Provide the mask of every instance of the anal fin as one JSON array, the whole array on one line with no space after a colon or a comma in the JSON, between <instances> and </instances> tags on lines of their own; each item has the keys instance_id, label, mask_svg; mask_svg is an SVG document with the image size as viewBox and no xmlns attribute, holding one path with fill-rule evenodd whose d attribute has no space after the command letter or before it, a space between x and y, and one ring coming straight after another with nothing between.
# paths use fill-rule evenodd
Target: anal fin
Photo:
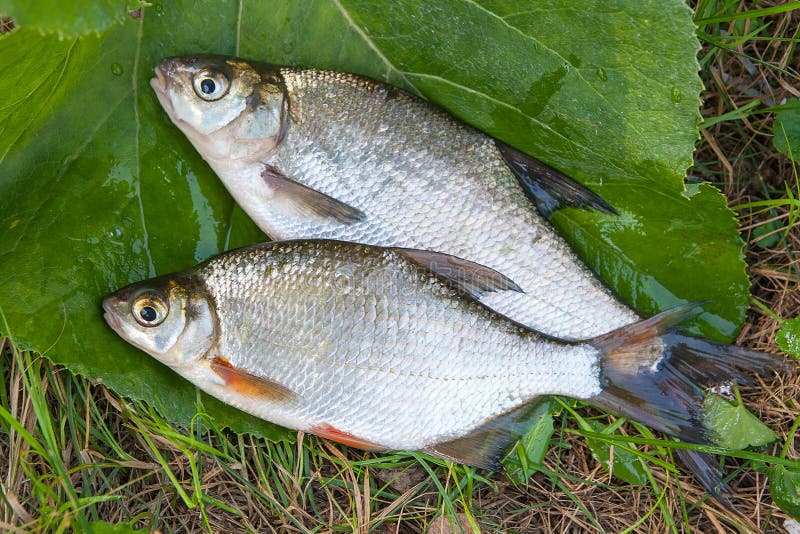
<instances>
[{"instance_id":1,"label":"anal fin","mask_svg":"<svg viewBox=\"0 0 800 534\"><path fill-rule=\"evenodd\" d=\"M431 251L406 248L393 247L392 250L417 267L431 272L456 289L473 297L479 299L483 293L489 292L511 290L509 291L524 292L519 286L503 274L491 268L447 254Z\"/></svg>"},{"instance_id":2,"label":"anal fin","mask_svg":"<svg viewBox=\"0 0 800 534\"><path fill-rule=\"evenodd\" d=\"M504 414L489 420L466 435L449 441L438 443L421 451L433 456L493 471L502 470L501 460L514 444L529 428L533 414L540 406L540 398L534 398L529 402Z\"/></svg>"},{"instance_id":3,"label":"anal fin","mask_svg":"<svg viewBox=\"0 0 800 534\"><path fill-rule=\"evenodd\" d=\"M298 397L295 393L282 385L266 378L255 375L245 370L235 367L230 361L223 357L217 356L210 360L210 368L224 381L226 386L231 388L241 395L248 397L275 400L292 400Z\"/></svg>"},{"instance_id":4,"label":"anal fin","mask_svg":"<svg viewBox=\"0 0 800 534\"><path fill-rule=\"evenodd\" d=\"M300 213L305 217L333 221L347 225L362 221L366 215L361 211L328 195L299 183L285 175L273 166L266 165L260 174L272 191L274 191L279 201L288 209Z\"/></svg>"},{"instance_id":5,"label":"anal fin","mask_svg":"<svg viewBox=\"0 0 800 534\"><path fill-rule=\"evenodd\" d=\"M591 208L606 213L617 214L616 210L597 194L555 169L516 149L495 139L496 145L501 155L508 166L516 176L520 184L528 197L545 217L549 217L557 209L567 206L582 208Z\"/></svg>"},{"instance_id":6,"label":"anal fin","mask_svg":"<svg viewBox=\"0 0 800 534\"><path fill-rule=\"evenodd\" d=\"M324 438L347 446L369 451L378 451L385 450L385 447L376 444L357 437L349 433L340 430L330 425L324 423L310 428L311 433Z\"/></svg>"}]
</instances>

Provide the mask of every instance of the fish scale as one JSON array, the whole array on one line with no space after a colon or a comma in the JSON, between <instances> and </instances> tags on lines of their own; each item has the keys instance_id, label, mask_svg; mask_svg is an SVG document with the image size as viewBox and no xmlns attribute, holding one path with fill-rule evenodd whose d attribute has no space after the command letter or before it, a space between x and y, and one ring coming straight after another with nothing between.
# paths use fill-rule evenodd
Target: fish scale
<instances>
[{"instance_id":1,"label":"fish scale","mask_svg":"<svg viewBox=\"0 0 800 534\"><path fill-rule=\"evenodd\" d=\"M524 294L489 294L482 300L492 308L548 334L571 339L591 337L636 320L636 315L619 303L602 284L597 281L532 208L490 138L400 93L390 99L380 88L364 93L370 86L357 79L334 73L283 69L282 73L300 121L288 129L286 138L269 162L304 184L364 211L368 221L345 227L334 223L327 229L312 221L287 221L269 233L279 239L292 239L310 236L361 241L379 245L427 248L465 257L505 273L524 289ZM389 124L401 124L407 114L429 131L450 133L432 139L419 136L417 131L385 127ZM314 105L327 99L335 99L337 107ZM399 162L395 145L403 146L403 162ZM371 155L369 163L360 158L365 152ZM335 84L338 90L332 95L327 88ZM454 228L452 233L442 233L442 227ZM370 121L357 121L358 117L369 117ZM350 126L345 130L338 126L343 122Z\"/></svg>"},{"instance_id":2,"label":"fish scale","mask_svg":"<svg viewBox=\"0 0 800 534\"><path fill-rule=\"evenodd\" d=\"M260 228L273 238L331 238L446 252L490 267L512 278L524 292L500 291L479 292L472 295L493 309L547 335L576 340L600 336L616 329L633 347L639 347L661 358L687 359L707 374L690 373L689 381L728 380L734 375L722 358L732 358L737 366L764 371L779 365L763 356L728 347L710 348L698 338L671 336L669 342L636 337L660 324L649 320L635 326L640 317L622 303L596 278L545 219L562 206L591 207L611 214L615 211L600 198L562 174L460 122L427 103L390 86L358 76L306 69L293 69L222 56L204 55L164 59L151 83L161 105ZM669 377L670 372L682 375L686 369L657 372L652 385L626 374L629 365L611 353L610 371L637 393L611 388L592 402L686 440L703 442L703 432L697 418L697 386ZM709 491L717 495L723 487L718 462L709 456L689 451L677 451ZM487 468L508 438L474 454L474 442L433 452ZM666 407L663 392L678 388L686 403ZM667 322L681 313L667 311L661 320ZM200 90L201 84L210 84L213 97ZM317 430L319 434L341 440L342 436ZM228 399L246 410L246 401ZM615 221L626 225L623 213ZM198 383L201 377L184 375ZM752 365L760 360L769 366Z\"/></svg>"},{"instance_id":3,"label":"fish scale","mask_svg":"<svg viewBox=\"0 0 800 534\"><path fill-rule=\"evenodd\" d=\"M547 337L499 315L474 299L481 294L519 291L510 279L483 266L437 252L320 240L270 242L225 253L185 272L162 276L123 288L104 301L105 319L117 333L220 400L270 421L363 448L418 450L492 470L525 426L532 406L541 395L568 395L631 418L688 441L708 444L713 439L704 428L702 383L743 377L736 368L765 372L788 368L780 357L664 332L672 325L686 318L692 306L680 308L583 342L567 342ZM721 484L719 471L707 471L704 457L692 456L690 465L704 475L711 488Z\"/></svg>"},{"instance_id":4,"label":"fish scale","mask_svg":"<svg viewBox=\"0 0 800 534\"><path fill-rule=\"evenodd\" d=\"M483 295L483 302L499 312L544 333L566 339L583 339L604 333L639 319L634 311L622 304L588 269L529 201L492 139L402 91L357 76L310 69L276 68L262 65L262 83L255 88L259 95L276 95L275 87L282 87L286 95L285 127L273 138L258 139L264 128L250 130L254 117L270 105L248 95L254 87L231 88L230 95L192 112L210 133L194 131L189 117L174 116L195 104L171 104L192 97L191 80L181 81L177 66L164 66L166 76L152 82L160 101L226 185L236 200L272 239L324 238L441 251L468 259L502 272L516 282L525 293ZM268 185L263 177L266 168L364 213L363 219L346 224L285 209L275 184ZM241 115L227 124L214 124L214 109L224 110L225 121L232 115L227 106L241 92ZM255 148L245 157L236 156L243 143ZM233 69L246 68L239 61Z\"/></svg>"},{"instance_id":5,"label":"fish scale","mask_svg":"<svg viewBox=\"0 0 800 534\"><path fill-rule=\"evenodd\" d=\"M475 303L466 307L454 291L426 273L421 273L389 251L375 258L356 248L330 262L331 251L323 246L285 243L272 247L268 256L257 249L241 255L228 255L211 261L199 271L215 303L221 332L215 349L235 367L287 385L304 400L301 410L291 413L300 429L325 424L389 448L420 448L466 432L498 414L516 407L542 391L582 397L597 391L596 349L580 345L557 346L530 335ZM334 273L346 270L356 256L361 268L352 272L349 286L336 286ZM570 356L570 376L557 372L559 359ZM291 274L274 266L283 262L292 264ZM243 324L250 327L244 335Z\"/></svg>"}]
</instances>

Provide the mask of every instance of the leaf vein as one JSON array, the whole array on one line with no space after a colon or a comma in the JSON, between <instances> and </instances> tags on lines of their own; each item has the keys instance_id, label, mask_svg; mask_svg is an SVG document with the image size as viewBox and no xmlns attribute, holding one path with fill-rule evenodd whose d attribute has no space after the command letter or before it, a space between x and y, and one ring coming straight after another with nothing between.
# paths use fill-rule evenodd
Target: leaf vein
<instances>
[{"instance_id":1,"label":"leaf vein","mask_svg":"<svg viewBox=\"0 0 800 534\"><path fill-rule=\"evenodd\" d=\"M349 25L364 42L379 58L383 62L387 69L387 75L392 72L396 72L402 79L418 96L422 96L421 93L407 77L403 71L399 69L385 56L381 50L359 25L355 22L349 13L344 7L339 0L330 0L338 9Z\"/></svg>"},{"instance_id":2,"label":"leaf vein","mask_svg":"<svg viewBox=\"0 0 800 534\"><path fill-rule=\"evenodd\" d=\"M417 73L406 71L405 74L414 77L426 78L440 81L451 86L480 96L490 101L513 111L517 113L524 118L556 135L571 145L599 157L620 172L624 172L622 168L614 162L605 158L590 147L578 143L573 140L568 138L547 124L523 112L520 108L473 88L467 87L437 75L433 75L424 73Z\"/></svg>"},{"instance_id":3,"label":"leaf vein","mask_svg":"<svg viewBox=\"0 0 800 534\"><path fill-rule=\"evenodd\" d=\"M30 126L36 119L45 107L59 86L62 79L65 73L71 57L72 52L79 39L75 39L67 51L61 71L58 76L58 78L47 95L42 102L41 106L36 111L30 115L30 119L24 128L20 129L19 133L13 141L8 146L6 150L0 157L0 164L4 161L6 157L22 136L28 130ZM40 83L23 101L27 100L41 87ZM41 83L44 84L47 78Z\"/></svg>"},{"instance_id":4,"label":"leaf vein","mask_svg":"<svg viewBox=\"0 0 800 534\"><path fill-rule=\"evenodd\" d=\"M148 264L149 276L153 277L156 273L155 268L149 246L149 238L147 228L141 191L141 163L140 144L141 124L138 106L138 84L137 84L143 34L143 27L145 16L145 10L143 10L139 20L139 26L137 32L136 48L131 77L133 100L133 108L135 125L134 146L134 152L135 166L134 170L135 180L135 194L138 201L138 205L143 235L143 247L147 257Z\"/></svg>"},{"instance_id":5,"label":"leaf vein","mask_svg":"<svg viewBox=\"0 0 800 534\"><path fill-rule=\"evenodd\" d=\"M614 107L613 103L592 84L588 79L584 77L580 69L557 51L551 48L535 37L524 32L519 28L510 24L502 17L481 5L474 0L462 0L466 3L474 6L500 21L503 25L536 44L544 50L549 52L570 67L570 70L576 73L577 78L587 86L615 113L620 116L625 116L622 112ZM638 131L637 125L632 126Z\"/></svg>"}]
</instances>

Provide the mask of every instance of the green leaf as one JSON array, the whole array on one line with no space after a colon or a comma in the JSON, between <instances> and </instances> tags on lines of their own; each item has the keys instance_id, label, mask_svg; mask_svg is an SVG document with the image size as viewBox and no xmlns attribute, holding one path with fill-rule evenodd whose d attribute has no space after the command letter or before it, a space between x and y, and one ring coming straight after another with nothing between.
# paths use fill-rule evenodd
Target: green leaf
<instances>
[{"instance_id":1,"label":"green leaf","mask_svg":"<svg viewBox=\"0 0 800 534\"><path fill-rule=\"evenodd\" d=\"M729 339L740 326L749 297L736 223L721 194L707 184L685 190L682 181L697 135L699 82L695 54L698 48L688 7L681 1L599 1L577 8L570 2L467 1L463 0L374 2L350 0L289 1L180 0L142 9L140 18L122 17L102 34L64 40L39 34L39 29L70 28L70 14L53 9L41 18L17 18L23 28L0 38L0 67L0 89L8 105L0 106L0 284L0 303L17 343L42 352L75 372L97 378L124 395L146 400L171 419L188 420L195 410L195 390L175 374L121 340L103 323L100 305L102 297L128 283L188 267L224 249L265 239L233 203L221 184L158 105L148 83L153 68L164 56L200 52L234 54L273 62L331 68L384 78L420 93L465 120L555 166L594 188L622 213L616 218L566 209L555 217L557 226L615 290L645 315L687 300L713 300L694 327L709 336ZM234 429L255 428L274 438L287 434L204 397L208 412Z\"/></svg>"},{"instance_id":2,"label":"green leaf","mask_svg":"<svg viewBox=\"0 0 800 534\"><path fill-rule=\"evenodd\" d=\"M761 447L777 440L776 434L745 408L741 402L735 403L730 402L718 395L709 395L706 400L705 407L705 425L716 435L718 445L726 448L740 450L752 447Z\"/></svg>"},{"instance_id":3,"label":"green leaf","mask_svg":"<svg viewBox=\"0 0 800 534\"><path fill-rule=\"evenodd\" d=\"M781 231L782 225L776 220L771 221L760 225L754 228L752 232L754 240L754 245L762 249L767 249L776 245L781 239ZM770 214L773 218L777 215L774 210L770 210Z\"/></svg>"},{"instance_id":4,"label":"green leaf","mask_svg":"<svg viewBox=\"0 0 800 534\"><path fill-rule=\"evenodd\" d=\"M602 440L587 437L587 444L592 452L593 457L615 476L630 484L639 485L647 483L647 474L646 469L639 455ZM593 421L587 421L594 431L602 433L606 430L603 426ZM630 447L635 449L636 445L630 443Z\"/></svg>"},{"instance_id":5,"label":"green leaf","mask_svg":"<svg viewBox=\"0 0 800 534\"><path fill-rule=\"evenodd\" d=\"M147 4L142 0L71 0L67 2L56 0L0 0L0 13L12 17L18 26L35 26L38 30L49 33L56 33L61 37L73 37L90 33L100 33L113 24L121 22L125 19L128 13Z\"/></svg>"},{"instance_id":6,"label":"green leaf","mask_svg":"<svg viewBox=\"0 0 800 534\"><path fill-rule=\"evenodd\" d=\"M781 465L776 465L767 469L769 480L770 493L773 500L780 508L782 511L796 520L800 521L800 472L791 470Z\"/></svg>"},{"instance_id":7,"label":"green leaf","mask_svg":"<svg viewBox=\"0 0 800 534\"><path fill-rule=\"evenodd\" d=\"M794 356L796 358L800 358L800 315L790 320L784 321L776 335L775 340L780 349L787 354Z\"/></svg>"},{"instance_id":8,"label":"green leaf","mask_svg":"<svg viewBox=\"0 0 800 534\"><path fill-rule=\"evenodd\" d=\"M776 112L776 118L773 124L773 144L776 150L790 157L795 161L800 160L800 99L796 98L792 98L787 101L780 111Z\"/></svg>"},{"instance_id":9,"label":"green leaf","mask_svg":"<svg viewBox=\"0 0 800 534\"><path fill-rule=\"evenodd\" d=\"M537 466L540 466L550 445L550 440L554 430L552 412L552 401L548 400L541 403L530 416L530 427L515 446L513 450L503 461L504 468L509 477L517 483L524 483L536 472Z\"/></svg>"}]
</instances>

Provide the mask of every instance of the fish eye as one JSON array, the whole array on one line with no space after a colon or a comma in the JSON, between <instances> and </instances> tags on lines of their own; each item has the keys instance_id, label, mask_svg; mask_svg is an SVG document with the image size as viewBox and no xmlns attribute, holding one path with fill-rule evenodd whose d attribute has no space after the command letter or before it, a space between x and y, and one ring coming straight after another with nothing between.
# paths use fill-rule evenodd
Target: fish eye
<instances>
[{"instance_id":1,"label":"fish eye","mask_svg":"<svg viewBox=\"0 0 800 534\"><path fill-rule=\"evenodd\" d=\"M134 299L131 305L131 312L135 320L141 325L147 327L153 327L162 323L168 315L169 309L167 300L162 293L154 291L148 291L141 294Z\"/></svg>"},{"instance_id":2,"label":"fish eye","mask_svg":"<svg viewBox=\"0 0 800 534\"><path fill-rule=\"evenodd\" d=\"M228 78L222 73L207 69L203 69L195 74L193 81L193 86L196 93L200 98L209 101L215 101L223 97L227 92L230 86Z\"/></svg>"}]
</instances>

